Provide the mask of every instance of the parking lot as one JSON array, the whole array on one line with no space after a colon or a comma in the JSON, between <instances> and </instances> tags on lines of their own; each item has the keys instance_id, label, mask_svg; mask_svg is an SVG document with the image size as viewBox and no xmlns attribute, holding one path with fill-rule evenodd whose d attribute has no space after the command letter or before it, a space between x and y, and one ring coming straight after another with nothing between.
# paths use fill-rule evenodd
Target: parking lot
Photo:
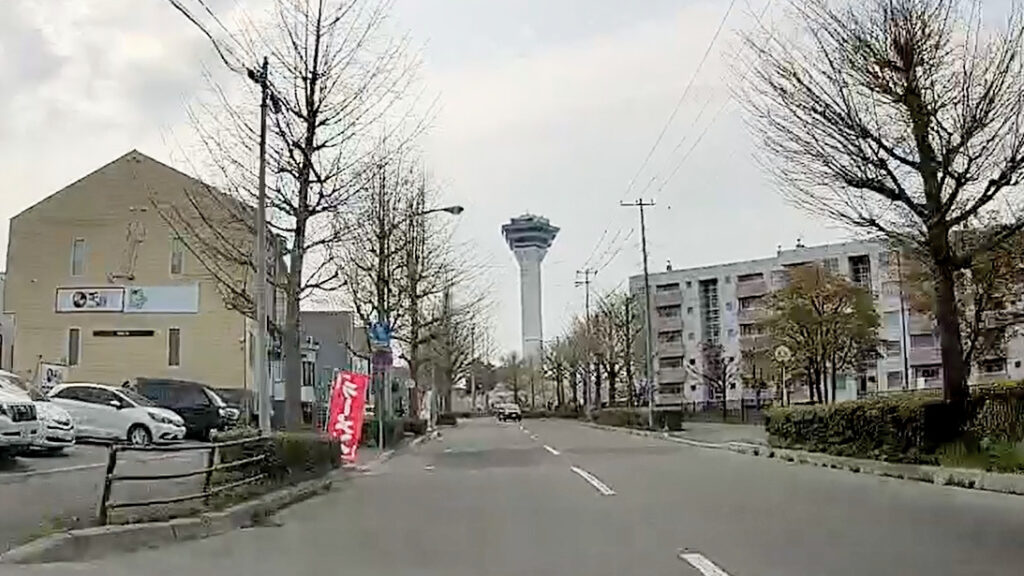
<instances>
[{"instance_id":1,"label":"parking lot","mask_svg":"<svg viewBox=\"0 0 1024 576\"><path fill-rule=\"evenodd\" d=\"M104 477L108 448L100 445L78 445L61 455L26 455L0 465L0 552L46 533L68 527L91 525L95 520ZM206 450L157 453L119 452L117 472L124 473L164 474L198 469L205 466ZM137 500L195 493L201 489L202 480L200 476L169 482L139 482L115 484L110 501Z\"/></svg>"}]
</instances>

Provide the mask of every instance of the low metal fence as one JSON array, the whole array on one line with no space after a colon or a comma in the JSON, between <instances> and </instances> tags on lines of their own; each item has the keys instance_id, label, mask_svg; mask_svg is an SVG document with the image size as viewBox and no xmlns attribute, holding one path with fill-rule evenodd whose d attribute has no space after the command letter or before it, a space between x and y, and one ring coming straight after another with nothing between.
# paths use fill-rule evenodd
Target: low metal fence
<instances>
[{"instance_id":1,"label":"low metal fence","mask_svg":"<svg viewBox=\"0 0 1024 576\"><path fill-rule=\"evenodd\" d=\"M767 410L772 406L773 400L769 398L758 399L754 398L745 398L741 400L707 400L685 401L679 404L685 420L704 422L723 422L730 423L763 424Z\"/></svg>"},{"instance_id":2,"label":"low metal fence","mask_svg":"<svg viewBox=\"0 0 1024 576\"><path fill-rule=\"evenodd\" d=\"M265 453L226 462L220 461L223 448L255 443L266 439L260 436L199 446L191 445L181 445L146 447L138 447L113 445L109 447L103 484L97 514L98 524L107 525L110 513L115 510L172 504L202 499L207 505L211 496L260 481L266 477L265 473L253 473L237 480L214 486L214 473L238 469L261 462L267 457ZM127 452L206 452L206 467L179 472L154 474L130 473L117 474L118 455ZM204 477L201 491L166 497L135 500L123 500L111 502L111 492L115 483L150 482L171 481L199 477Z\"/></svg>"}]
</instances>

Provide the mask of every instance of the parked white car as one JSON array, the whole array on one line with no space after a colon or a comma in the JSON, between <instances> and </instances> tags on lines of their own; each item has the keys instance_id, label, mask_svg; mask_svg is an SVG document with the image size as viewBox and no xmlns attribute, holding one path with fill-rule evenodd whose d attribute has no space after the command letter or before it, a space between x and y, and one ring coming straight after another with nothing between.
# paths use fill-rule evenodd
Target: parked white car
<instances>
[{"instance_id":1,"label":"parked white car","mask_svg":"<svg viewBox=\"0 0 1024 576\"><path fill-rule=\"evenodd\" d=\"M26 392L28 398L34 403L39 426L39 430L30 447L56 453L74 445L76 432L74 421L67 411L53 404L46 395L26 382L21 376L10 372L0 371L0 378L9 388L13 387L20 391Z\"/></svg>"},{"instance_id":2,"label":"parked white car","mask_svg":"<svg viewBox=\"0 0 1024 576\"><path fill-rule=\"evenodd\" d=\"M14 379L17 375L0 371L0 456L5 456L25 450L34 442L40 430L40 423L37 416L35 405L25 390L19 387Z\"/></svg>"},{"instance_id":3,"label":"parked white car","mask_svg":"<svg viewBox=\"0 0 1024 576\"><path fill-rule=\"evenodd\" d=\"M144 397L129 389L109 385L90 383L66 383L54 387L49 394L51 401L71 414L76 423L78 438L92 438L118 442L125 441L132 445L143 446L153 443L168 443L182 440L185 433L184 421L179 415L168 409L157 407Z\"/></svg>"}]
</instances>

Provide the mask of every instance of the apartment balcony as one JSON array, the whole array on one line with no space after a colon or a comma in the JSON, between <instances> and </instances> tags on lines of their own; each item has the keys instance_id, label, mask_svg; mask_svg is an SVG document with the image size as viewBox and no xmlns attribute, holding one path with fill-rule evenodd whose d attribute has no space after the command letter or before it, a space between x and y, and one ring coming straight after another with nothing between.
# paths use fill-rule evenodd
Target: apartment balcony
<instances>
[{"instance_id":1,"label":"apartment balcony","mask_svg":"<svg viewBox=\"0 0 1024 576\"><path fill-rule=\"evenodd\" d=\"M669 291L655 291L653 300L656 307L657 306L678 305L682 303L683 298L683 294L681 290L673 290Z\"/></svg>"},{"instance_id":2,"label":"apartment balcony","mask_svg":"<svg viewBox=\"0 0 1024 576\"><path fill-rule=\"evenodd\" d=\"M916 314L908 314L908 318L907 325L909 334L927 334L932 333L935 329L935 322L929 317Z\"/></svg>"},{"instance_id":3,"label":"apartment balcony","mask_svg":"<svg viewBox=\"0 0 1024 576\"><path fill-rule=\"evenodd\" d=\"M931 347L927 348L911 348L908 356L909 362L912 366L941 364L941 349L938 347Z\"/></svg>"},{"instance_id":4,"label":"apartment balcony","mask_svg":"<svg viewBox=\"0 0 1024 576\"><path fill-rule=\"evenodd\" d=\"M667 384L665 385L659 385L655 391L655 406L677 406L685 401L685 386L681 384Z\"/></svg>"},{"instance_id":5,"label":"apartment balcony","mask_svg":"<svg viewBox=\"0 0 1024 576\"><path fill-rule=\"evenodd\" d=\"M743 335L739 336L739 342L741 350L749 350L766 349L770 344L770 336L766 334L761 334L757 335Z\"/></svg>"},{"instance_id":6,"label":"apartment balcony","mask_svg":"<svg viewBox=\"0 0 1024 576\"><path fill-rule=\"evenodd\" d=\"M754 324L766 317L767 313L765 309L761 308L749 308L738 310L737 315L738 324Z\"/></svg>"},{"instance_id":7,"label":"apartment balcony","mask_svg":"<svg viewBox=\"0 0 1024 576\"><path fill-rule=\"evenodd\" d=\"M685 353L685 347L683 341L677 341L673 342L656 342L655 352L659 355L672 356L683 356Z\"/></svg>"},{"instance_id":8,"label":"apartment balcony","mask_svg":"<svg viewBox=\"0 0 1024 576\"><path fill-rule=\"evenodd\" d=\"M767 282L763 279L740 282L737 282L736 287L736 294L737 298L742 298L762 296L768 294L769 290L768 289Z\"/></svg>"},{"instance_id":9,"label":"apartment balcony","mask_svg":"<svg viewBox=\"0 0 1024 576\"><path fill-rule=\"evenodd\" d=\"M682 367L674 368L660 368L657 372L657 381L660 386L669 385L682 385L687 380L687 372L685 368Z\"/></svg>"},{"instance_id":10,"label":"apartment balcony","mask_svg":"<svg viewBox=\"0 0 1024 576\"><path fill-rule=\"evenodd\" d=\"M655 316L652 321L655 332L672 331L681 331L683 328L682 316L668 317Z\"/></svg>"}]
</instances>

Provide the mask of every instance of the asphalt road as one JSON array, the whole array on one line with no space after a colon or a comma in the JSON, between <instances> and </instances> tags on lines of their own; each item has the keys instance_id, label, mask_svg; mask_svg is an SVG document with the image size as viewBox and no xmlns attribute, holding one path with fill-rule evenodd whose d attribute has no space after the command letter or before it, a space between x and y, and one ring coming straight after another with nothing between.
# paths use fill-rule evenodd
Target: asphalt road
<instances>
[{"instance_id":1,"label":"asphalt road","mask_svg":"<svg viewBox=\"0 0 1024 576\"><path fill-rule=\"evenodd\" d=\"M4 575L163 575L198 574L235 575L325 574L329 573L445 576L494 575L680 576L728 574L734 576L1019 575L1024 565L1024 498L936 486L797 465L592 429L564 421L526 421L526 432L516 425L477 419L445 431L441 439L399 455L371 473L346 483L326 495L281 512L277 525L234 532L215 538L81 564L3 568Z\"/></svg>"},{"instance_id":2,"label":"asphalt road","mask_svg":"<svg viewBox=\"0 0 1024 576\"><path fill-rule=\"evenodd\" d=\"M105 446L81 444L58 455L35 454L19 457L0 466L0 553L28 540L56 529L90 525L95 521L108 452ZM205 464L205 452L143 454L138 452L121 452L117 472L171 473L203 468ZM201 480L190 479L169 483L142 483L115 485L112 491L112 500L138 500L194 492Z\"/></svg>"}]
</instances>

